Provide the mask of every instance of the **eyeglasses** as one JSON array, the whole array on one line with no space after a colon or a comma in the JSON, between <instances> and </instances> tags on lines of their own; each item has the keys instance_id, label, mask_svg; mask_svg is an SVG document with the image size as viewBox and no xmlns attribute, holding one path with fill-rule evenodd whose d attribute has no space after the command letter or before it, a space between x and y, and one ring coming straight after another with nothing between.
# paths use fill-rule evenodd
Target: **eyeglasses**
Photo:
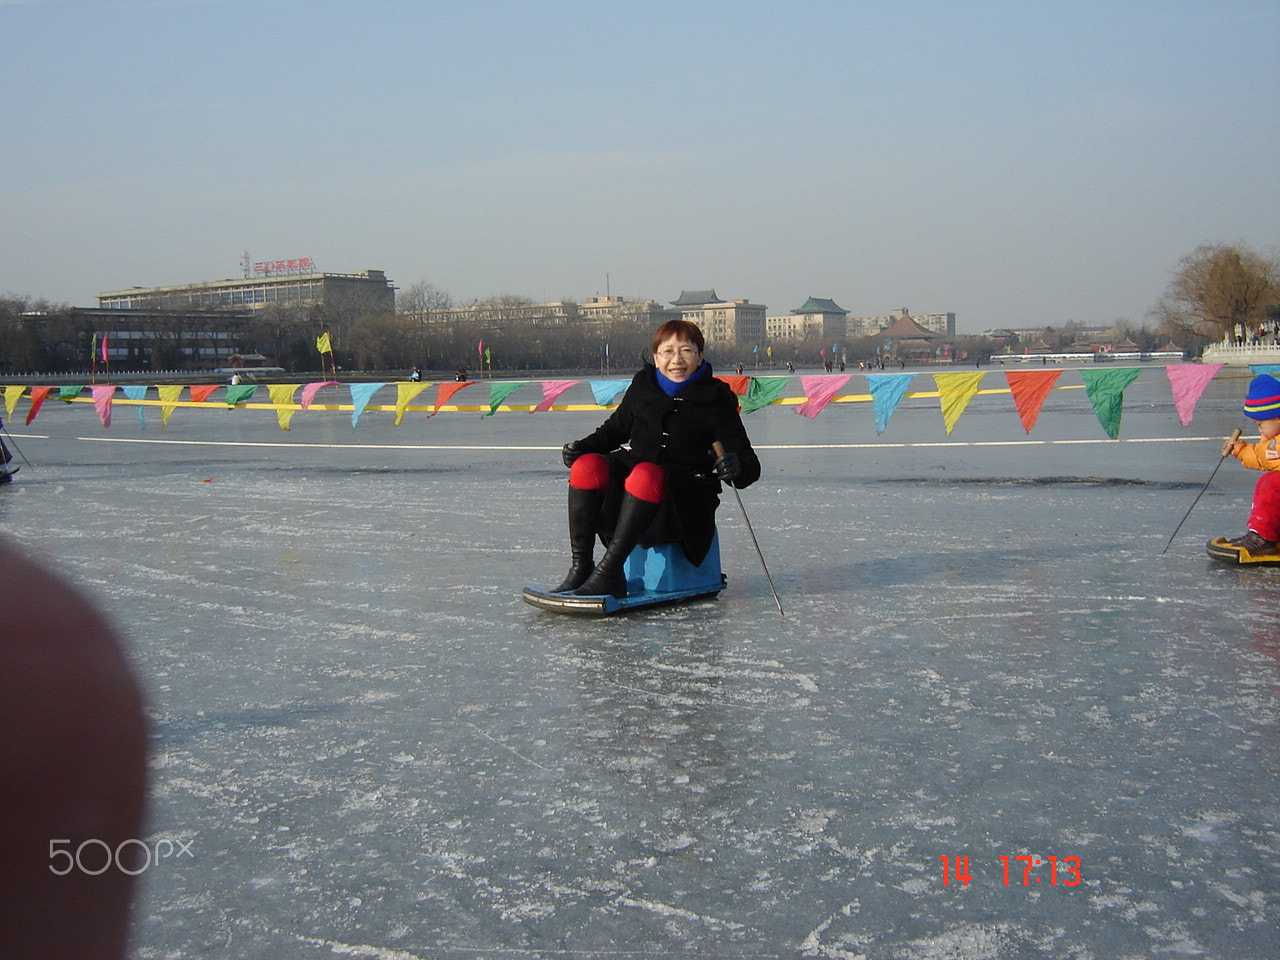
<instances>
[{"instance_id":1,"label":"eyeglasses","mask_svg":"<svg viewBox=\"0 0 1280 960\"><path fill-rule=\"evenodd\" d=\"M683 343L675 347L667 346L662 347L656 352L656 356L666 359L671 359L677 356L688 358L692 358L697 356L699 352L697 348L693 345L688 343Z\"/></svg>"}]
</instances>

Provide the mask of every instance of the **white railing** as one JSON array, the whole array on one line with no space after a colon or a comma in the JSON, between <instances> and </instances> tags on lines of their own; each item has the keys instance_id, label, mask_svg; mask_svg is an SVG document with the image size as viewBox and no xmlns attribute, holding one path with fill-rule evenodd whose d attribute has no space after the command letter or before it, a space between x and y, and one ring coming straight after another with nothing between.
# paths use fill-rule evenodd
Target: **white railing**
<instances>
[{"instance_id":1,"label":"white railing","mask_svg":"<svg viewBox=\"0 0 1280 960\"><path fill-rule=\"evenodd\" d=\"M1205 347L1202 356L1203 362L1224 363L1245 366L1256 364L1280 364L1280 344L1250 344L1240 345L1221 343L1216 343Z\"/></svg>"}]
</instances>

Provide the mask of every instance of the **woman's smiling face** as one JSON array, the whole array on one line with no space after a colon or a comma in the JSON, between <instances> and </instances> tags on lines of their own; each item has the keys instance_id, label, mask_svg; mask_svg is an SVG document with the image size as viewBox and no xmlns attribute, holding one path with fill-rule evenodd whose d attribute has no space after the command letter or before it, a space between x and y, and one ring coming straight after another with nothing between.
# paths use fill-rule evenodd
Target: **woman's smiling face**
<instances>
[{"instance_id":1,"label":"woman's smiling face","mask_svg":"<svg viewBox=\"0 0 1280 960\"><path fill-rule=\"evenodd\" d=\"M682 382L694 373L702 363L703 355L693 343L682 337L672 336L661 342L654 354L655 367L672 382Z\"/></svg>"}]
</instances>

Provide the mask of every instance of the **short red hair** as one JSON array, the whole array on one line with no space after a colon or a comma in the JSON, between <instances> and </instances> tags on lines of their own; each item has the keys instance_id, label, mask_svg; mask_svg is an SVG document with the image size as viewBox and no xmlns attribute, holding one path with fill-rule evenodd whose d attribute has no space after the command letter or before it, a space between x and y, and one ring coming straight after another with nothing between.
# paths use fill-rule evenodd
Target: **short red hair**
<instances>
[{"instance_id":1,"label":"short red hair","mask_svg":"<svg viewBox=\"0 0 1280 960\"><path fill-rule=\"evenodd\" d=\"M660 344L673 337L690 342L697 347L699 353L705 353L705 339L697 325L687 320L679 319L665 322L656 329L652 337L651 346L651 352L656 353Z\"/></svg>"}]
</instances>

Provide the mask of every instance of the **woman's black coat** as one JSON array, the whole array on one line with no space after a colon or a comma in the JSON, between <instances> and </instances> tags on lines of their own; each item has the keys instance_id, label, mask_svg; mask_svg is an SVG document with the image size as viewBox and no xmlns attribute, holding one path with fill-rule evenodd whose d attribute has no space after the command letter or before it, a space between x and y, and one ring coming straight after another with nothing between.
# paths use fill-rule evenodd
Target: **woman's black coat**
<instances>
[{"instance_id":1,"label":"woman's black coat","mask_svg":"<svg viewBox=\"0 0 1280 960\"><path fill-rule=\"evenodd\" d=\"M727 451L738 454L742 471L732 484L742 489L759 479L761 467L740 419L737 397L724 382L714 378L710 369L672 399L658 385L655 367L646 365L636 374L615 412L593 433L575 444L581 452L609 455L613 469L600 534L610 536L622 500L622 481L638 461L651 461L665 468L667 479L667 498L640 544L646 546L662 542L679 542L690 562L700 565L710 547L721 486L713 471L712 442L719 441Z\"/></svg>"}]
</instances>

